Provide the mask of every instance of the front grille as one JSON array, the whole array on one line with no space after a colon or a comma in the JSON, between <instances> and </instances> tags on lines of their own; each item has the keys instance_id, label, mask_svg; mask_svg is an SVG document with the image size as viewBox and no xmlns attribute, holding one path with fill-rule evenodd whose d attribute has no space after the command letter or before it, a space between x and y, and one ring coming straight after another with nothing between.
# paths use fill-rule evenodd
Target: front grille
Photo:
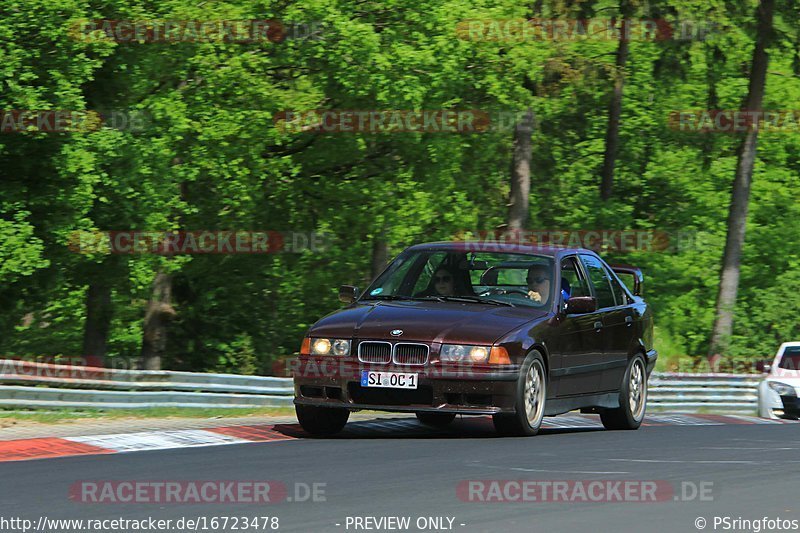
<instances>
[{"instance_id":1,"label":"front grille","mask_svg":"<svg viewBox=\"0 0 800 533\"><path fill-rule=\"evenodd\" d=\"M421 344L397 343L394 348L394 354L393 359L394 363L402 365L423 365L427 362L429 353L429 346Z\"/></svg>"},{"instance_id":2,"label":"front grille","mask_svg":"<svg viewBox=\"0 0 800 533\"><path fill-rule=\"evenodd\" d=\"M358 357L361 362L374 363L380 363L385 364L391 362L391 356L392 348L390 342L367 341L359 343L358 352Z\"/></svg>"}]
</instances>

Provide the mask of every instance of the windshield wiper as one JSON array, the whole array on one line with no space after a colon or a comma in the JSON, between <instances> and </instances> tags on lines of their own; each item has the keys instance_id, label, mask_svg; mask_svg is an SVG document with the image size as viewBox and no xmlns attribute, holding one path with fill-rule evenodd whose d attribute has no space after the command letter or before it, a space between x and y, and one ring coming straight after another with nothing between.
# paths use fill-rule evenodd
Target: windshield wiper
<instances>
[{"instance_id":1,"label":"windshield wiper","mask_svg":"<svg viewBox=\"0 0 800 533\"><path fill-rule=\"evenodd\" d=\"M481 303L493 305L516 307L513 303L491 299L486 299L475 296L447 296L441 295L439 296L433 296L418 298L417 299L431 300L464 302L477 303Z\"/></svg>"}]
</instances>

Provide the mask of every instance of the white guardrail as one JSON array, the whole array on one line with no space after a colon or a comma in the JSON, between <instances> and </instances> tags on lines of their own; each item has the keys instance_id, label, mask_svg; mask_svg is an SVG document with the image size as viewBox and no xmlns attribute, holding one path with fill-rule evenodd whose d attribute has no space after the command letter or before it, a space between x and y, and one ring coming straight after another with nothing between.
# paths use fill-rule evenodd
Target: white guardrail
<instances>
[{"instance_id":1,"label":"white guardrail","mask_svg":"<svg viewBox=\"0 0 800 533\"><path fill-rule=\"evenodd\" d=\"M648 410L661 410L680 413L714 412L752 415L757 413L758 393L758 385L765 377L758 374L723 374L653 373L649 379L648 402Z\"/></svg>"},{"instance_id":2,"label":"white guardrail","mask_svg":"<svg viewBox=\"0 0 800 533\"><path fill-rule=\"evenodd\" d=\"M293 391L292 378L285 378L186 372L106 369L102 368L27 362L0 359L0 407L30 408L35 407L98 408L102 409L117 408L181 407L216 408L292 407Z\"/></svg>"},{"instance_id":3,"label":"white guardrail","mask_svg":"<svg viewBox=\"0 0 800 533\"><path fill-rule=\"evenodd\" d=\"M178 407L219 408L287 407L292 405L294 389L291 378L268 377L186 372L125 370L39 363L0 359L0 407L26 408L41 407L110 409L117 408ZM648 409L675 412L712 412L754 414L757 408L758 384L763 377L758 375L660 373L653 373L649 381Z\"/></svg>"}]
</instances>

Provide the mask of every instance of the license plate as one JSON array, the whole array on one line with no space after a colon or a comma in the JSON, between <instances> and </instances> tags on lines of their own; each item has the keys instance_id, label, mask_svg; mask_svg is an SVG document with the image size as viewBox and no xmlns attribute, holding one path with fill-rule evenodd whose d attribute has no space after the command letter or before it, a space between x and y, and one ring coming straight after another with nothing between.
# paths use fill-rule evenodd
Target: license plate
<instances>
[{"instance_id":1,"label":"license plate","mask_svg":"<svg viewBox=\"0 0 800 533\"><path fill-rule=\"evenodd\" d=\"M418 374L412 373L380 372L364 370L361 376L361 387L368 387L395 388L404 389L417 389L418 381Z\"/></svg>"}]
</instances>

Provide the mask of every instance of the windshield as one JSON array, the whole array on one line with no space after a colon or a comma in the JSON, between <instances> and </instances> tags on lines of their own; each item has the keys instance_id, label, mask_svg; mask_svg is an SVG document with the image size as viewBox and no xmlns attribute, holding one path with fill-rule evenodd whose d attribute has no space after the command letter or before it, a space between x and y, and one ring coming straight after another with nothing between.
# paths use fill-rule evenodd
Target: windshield
<instances>
[{"instance_id":1,"label":"windshield","mask_svg":"<svg viewBox=\"0 0 800 533\"><path fill-rule=\"evenodd\" d=\"M553 259L546 256L530 254L487 252L468 252L448 250L418 250L405 252L396 258L385 272L379 276L367 290L361 300L404 299L443 301L474 301L479 303L545 307L551 302L554 276Z\"/></svg>"},{"instance_id":2,"label":"windshield","mask_svg":"<svg viewBox=\"0 0 800 533\"><path fill-rule=\"evenodd\" d=\"M796 371L800 370L800 346L796 346L794 347L787 347L784 352L778 364L778 368L784 370Z\"/></svg>"}]
</instances>

